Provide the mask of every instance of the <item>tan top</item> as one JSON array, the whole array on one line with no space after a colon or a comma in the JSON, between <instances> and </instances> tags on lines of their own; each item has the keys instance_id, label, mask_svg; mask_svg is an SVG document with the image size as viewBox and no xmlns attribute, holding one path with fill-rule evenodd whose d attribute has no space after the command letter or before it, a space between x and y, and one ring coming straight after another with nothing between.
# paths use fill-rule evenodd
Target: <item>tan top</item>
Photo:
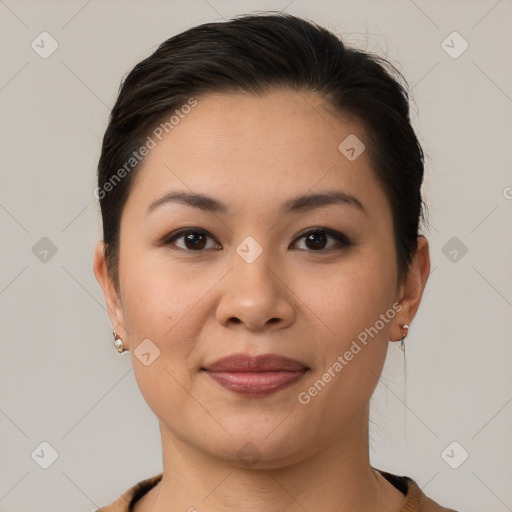
<instances>
[{"instance_id":1,"label":"tan top","mask_svg":"<svg viewBox=\"0 0 512 512\"><path fill-rule=\"evenodd\" d=\"M426 496L411 478L404 476L399 476L378 470L386 479L406 496L406 500L400 512L456 512L455 510L442 507ZM115 501L108 505L97 510L96 512L132 512L134 503L162 480L163 473L160 474L142 481L138 483L129 489Z\"/></svg>"}]
</instances>

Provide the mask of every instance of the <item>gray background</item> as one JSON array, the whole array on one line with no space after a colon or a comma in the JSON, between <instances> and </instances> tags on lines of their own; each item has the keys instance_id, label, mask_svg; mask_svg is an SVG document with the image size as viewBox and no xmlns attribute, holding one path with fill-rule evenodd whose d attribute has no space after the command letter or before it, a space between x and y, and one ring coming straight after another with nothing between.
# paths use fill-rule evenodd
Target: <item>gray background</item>
<instances>
[{"instance_id":1,"label":"gray background","mask_svg":"<svg viewBox=\"0 0 512 512\"><path fill-rule=\"evenodd\" d=\"M347 42L390 58L406 76L412 88L414 124L428 156L424 193L429 204L432 271L421 306L407 340L405 387L402 352L392 343L381 383L374 394L371 430L371 460L379 468L413 477L426 493L444 505L467 511L512 511L512 376L511 367L512 287L511 254L512 183L511 166L512 105L511 40L512 4L511 0L447 1L226 1L222 0L164 1L46 1L0 0L0 126L1 156L0 221L2 235L0 277L0 508L1 512L92 510L113 500L134 483L162 471L158 423L139 393L128 357L120 357L114 349L101 291L92 272L93 249L100 236L99 210L92 194L101 140L121 77L165 39L194 25L257 10L282 10L310 18L342 34ZM33 41L48 52L50 40L40 41L45 30L59 43L55 52L45 59L30 46ZM43 445L45 440L59 455L47 470L39 465L51 462L51 450ZM457 36L445 39L455 30L470 46L454 59L465 43ZM470 456L456 469L450 467L463 459L464 449Z\"/></svg>"}]
</instances>

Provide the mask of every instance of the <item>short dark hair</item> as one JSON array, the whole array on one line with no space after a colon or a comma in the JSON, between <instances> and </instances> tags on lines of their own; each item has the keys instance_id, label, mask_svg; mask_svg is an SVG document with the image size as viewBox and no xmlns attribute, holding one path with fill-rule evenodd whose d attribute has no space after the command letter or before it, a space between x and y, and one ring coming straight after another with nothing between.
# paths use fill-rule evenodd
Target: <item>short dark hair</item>
<instances>
[{"instance_id":1,"label":"short dark hair","mask_svg":"<svg viewBox=\"0 0 512 512\"><path fill-rule=\"evenodd\" d=\"M245 92L261 96L276 86L318 93L341 114L346 114L361 122L366 134L370 161L391 205L399 282L405 276L417 247L419 224L426 208L421 196L421 187L424 171L424 154L410 121L407 83L402 74L386 59L361 50L349 47L335 34L313 22L287 14L269 12L240 16L227 21L202 24L167 39L148 57L137 64L122 82L103 140L98 167L98 186L96 195L100 201L106 257L110 275L118 287L118 260L120 221L123 208L134 181L134 171L141 165L134 155L148 139L152 129L195 96L212 92L222 93ZM133 164L128 170L125 165L129 161Z\"/></svg>"}]
</instances>

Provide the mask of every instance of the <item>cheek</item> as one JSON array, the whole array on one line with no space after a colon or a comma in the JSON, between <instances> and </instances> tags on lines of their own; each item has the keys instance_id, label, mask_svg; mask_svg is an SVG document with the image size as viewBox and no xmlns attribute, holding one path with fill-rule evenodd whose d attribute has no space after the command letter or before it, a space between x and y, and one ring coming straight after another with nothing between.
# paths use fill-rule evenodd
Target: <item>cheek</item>
<instances>
[{"instance_id":1,"label":"cheek","mask_svg":"<svg viewBox=\"0 0 512 512\"><path fill-rule=\"evenodd\" d=\"M164 251L148 251L126 250L123 258L120 262L119 271L125 323L128 334L128 340L135 374L143 395L153 409L158 409L157 403L173 401L177 404L186 398L182 391L191 388L191 375L198 369L191 367L192 354L201 335L208 313L208 293L223 274L215 272L207 272L191 265L171 263ZM155 348L154 352L160 354L149 366L145 366L137 357L139 344L149 339Z\"/></svg>"},{"instance_id":2,"label":"cheek","mask_svg":"<svg viewBox=\"0 0 512 512\"><path fill-rule=\"evenodd\" d=\"M321 320L324 327L316 342L320 355L319 364L302 390L304 393L299 401L327 422L336 418L335 422L338 426L349 418L353 418L369 400L377 383L386 357L391 323L397 312L397 306L393 307L396 272L392 250L386 249L377 253L374 247L368 247L335 270L317 278L322 280L323 286L311 288L316 292L308 292L304 283L298 293Z\"/></svg>"},{"instance_id":3,"label":"cheek","mask_svg":"<svg viewBox=\"0 0 512 512\"><path fill-rule=\"evenodd\" d=\"M344 261L328 269L320 269L309 272L309 279L298 279L294 288L307 306L316 313L323 331L330 332L329 339L333 340L334 348L340 349L356 337L367 328L374 325L377 320L391 308L390 316L395 311L392 309L396 279L394 255L392 248L384 248L379 251L372 245L360 249ZM389 330L389 322L383 326L378 323L384 337Z\"/></svg>"},{"instance_id":4,"label":"cheek","mask_svg":"<svg viewBox=\"0 0 512 512\"><path fill-rule=\"evenodd\" d=\"M327 437L335 436L339 428L360 412L373 392L385 358L389 325L385 324L376 337L367 335L367 345L363 344L360 337L392 306L395 272L393 251L388 247L377 249L377 244L363 246L352 256L335 265L309 264L305 273L289 266L282 269L285 280L291 290L289 299L296 309L298 323L293 328L301 342L310 344L308 351L315 359L315 372L299 391L306 392L314 388L308 405L301 405L295 396L291 405L300 413L303 421L314 421L310 429L325 429L325 425L331 425L332 430ZM220 331L215 322L215 305L219 299L215 286L226 272L226 268L171 261L164 252L136 251L125 247L120 265L120 276L126 324L130 337L130 349L149 337L161 353L149 366L144 365L131 350L135 375L143 397L160 420L186 435L195 418L202 426L206 422L212 433L220 428L191 397L195 396L194 370L189 363L201 349L196 342ZM316 383L342 357L350 351L352 342L359 339L359 350L352 348L353 355L344 358L342 370L334 373L324 387ZM172 411L183 411L179 420Z\"/></svg>"},{"instance_id":5,"label":"cheek","mask_svg":"<svg viewBox=\"0 0 512 512\"><path fill-rule=\"evenodd\" d=\"M165 251L129 250L129 239L124 255L120 262L119 271L126 327L136 346L143 338L151 338L157 346L172 332L173 326L186 319L187 315L208 289L208 282L196 280L194 270L183 265L171 265Z\"/></svg>"},{"instance_id":6,"label":"cheek","mask_svg":"<svg viewBox=\"0 0 512 512\"><path fill-rule=\"evenodd\" d=\"M207 292L210 286L202 281L193 279L186 273L171 272L163 265L150 264L134 258L130 261L126 261L126 268L131 270L125 273L122 285L125 289L124 302L125 319L129 337L130 350L134 372L141 393L148 405L160 420L167 424L174 424L173 411L187 411L187 415L201 417L201 410L194 411L194 404L191 400L193 369L189 367L190 355L201 330L202 298ZM144 358L140 358L142 345L151 341L149 345L150 364L146 365Z\"/></svg>"}]
</instances>

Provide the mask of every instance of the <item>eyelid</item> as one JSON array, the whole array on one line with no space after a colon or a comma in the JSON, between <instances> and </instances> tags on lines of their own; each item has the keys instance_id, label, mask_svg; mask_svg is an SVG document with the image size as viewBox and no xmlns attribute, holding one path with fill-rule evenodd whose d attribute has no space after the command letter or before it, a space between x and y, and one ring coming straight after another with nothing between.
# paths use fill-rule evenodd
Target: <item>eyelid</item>
<instances>
[{"instance_id":1,"label":"eyelid","mask_svg":"<svg viewBox=\"0 0 512 512\"><path fill-rule=\"evenodd\" d=\"M326 253L332 250L336 250L340 247L347 247L354 244L353 240L342 232L326 227L317 226L308 228L299 233L289 245L289 248L311 233L322 233L334 239L338 242L330 247L323 249L316 250L300 249L300 250L313 253ZM203 228L189 227L185 227L172 232L163 238L159 245L166 246L173 246L177 249L186 252L192 253L197 252L197 253L206 252L204 248L196 251L183 248L176 246L175 242L190 233L196 233L207 237L215 241L216 244L222 246L222 245L210 232ZM221 250L217 248L215 250Z\"/></svg>"},{"instance_id":2,"label":"eyelid","mask_svg":"<svg viewBox=\"0 0 512 512\"><path fill-rule=\"evenodd\" d=\"M348 236L341 232L333 229L324 227L317 226L308 228L297 235L295 239L290 245L292 245L296 243L303 238L311 233L323 233L327 236L333 238L337 241L339 245L347 247L354 243ZM329 248L317 250L310 250L307 252L316 253L324 253L329 251L332 249L336 249L336 245Z\"/></svg>"},{"instance_id":3,"label":"eyelid","mask_svg":"<svg viewBox=\"0 0 512 512\"><path fill-rule=\"evenodd\" d=\"M198 252L196 253L204 252L204 249L196 251L184 249L180 247L175 246L175 241L181 238L190 233L195 233L203 235L214 240L217 244L222 246L214 236L208 231L203 228L185 227L172 232L164 237L158 245L167 246L174 245L177 249L186 252Z\"/></svg>"}]
</instances>

